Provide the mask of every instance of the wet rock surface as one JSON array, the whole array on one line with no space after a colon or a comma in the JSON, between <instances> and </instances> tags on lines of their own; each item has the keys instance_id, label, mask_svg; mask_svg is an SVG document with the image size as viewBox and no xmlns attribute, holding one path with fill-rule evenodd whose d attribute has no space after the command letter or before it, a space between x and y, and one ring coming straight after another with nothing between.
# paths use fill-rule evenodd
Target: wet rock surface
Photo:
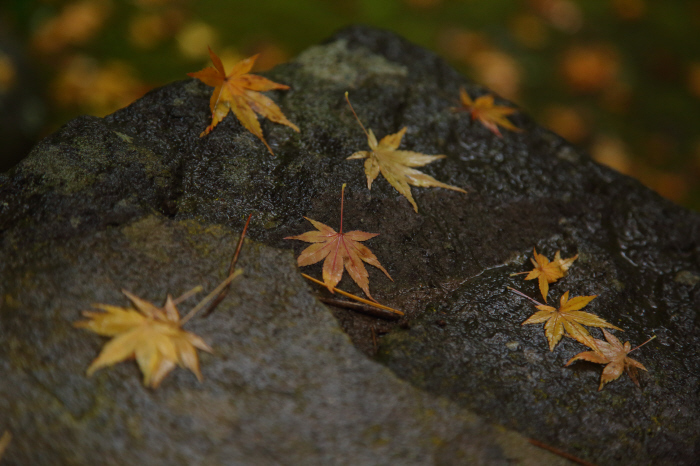
<instances>
[{"instance_id":1,"label":"wet rock surface","mask_svg":"<svg viewBox=\"0 0 700 466\"><path fill-rule=\"evenodd\" d=\"M146 458L159 463L387 463L436 463L548 461L516 434L488 427L496 423L600 464L693 464L700 447L700 318L700 216L664 200L635 181L600 166L521 113L511 119L526 131L498 138L463 114L451 113L461 85L474 95L487 91L465 80L436 56L386 32L360 27L349 29L267 74L292 90L269 93L301 132L265 121L261 124L275 158L230 115L204 139L197 136L209 122L209 87L190 79L159 88L109 118L77 118L43 141L16 169L0 176L0 226L2 230L0 360L5 380L0 386L0 422L16 434L7 459L47 464L58 457L77 464L115 454L115 464ZM118 290L123 287L155 302L201 283L211 290L222 276L248 212L253 218L241 264L247 272L213 316L192 321L191 328L215 348L216 355L202 355L203 384L183 370L174 371L156 392L143 388L134 363L101 370L88 380L83 372L105 339L70 326L92 302L125 303ZM599 295L586 309L625 329L617 336L635 346L655 334L658 338L633 355L648 368L638 389L626 375L597 392L602 366L584 363L561 367L584 347L567 338L550 353L541 325L520 326L535 306L505 289L508 285L538 298L537 283L508 275L526 270L533 246L551 258L556 250L579 257L565 279L551 286L550 305L569 289L572 295ZM302 282L292 259L306 244L282 239L311 229L304 216L338 227L341 183L347 183L344 228L381 233L367 243L395 281L370 266L370 290L379 301L405 309L407 316L395 324L321 305L312 296L319 290ZM448 157L420 169L443 182L467 189L468 195L445 190L412 188L419 213L380 176L368 191L361 161L344 159L368 144L342 96L347 89L362 121L380 137L408 126L401 148ZM347 276L340 287L360 293ZM320 264L304 271L320 278Z\"/></svg>"}]
</instances>

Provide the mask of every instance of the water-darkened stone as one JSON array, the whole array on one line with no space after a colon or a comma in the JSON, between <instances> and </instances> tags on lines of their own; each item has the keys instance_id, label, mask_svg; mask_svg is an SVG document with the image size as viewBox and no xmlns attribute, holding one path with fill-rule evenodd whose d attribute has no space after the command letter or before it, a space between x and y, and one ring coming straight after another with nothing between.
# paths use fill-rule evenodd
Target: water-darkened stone
<instances>
[{"instance_id":1,"label":"water-darkened stone","mask_svg":"<svg viewBox=\"0 0 700 466\"><path fill-rule=\"evenodd\" d=\"M474 95L487 91L464 79L435 55L386 32L360 27L347 30L267 74L292 89L270 93L301 133L264 120L263 130L276 158L230 115L203 139L198 135L209 122L209 88L196 80L180 81L153 91L129 107L103 119L83 116L40 143L19 167L0 177L0 226L2 230L0 359L5 380L0 386L0 422L15 433L8 461L88 463L114 455L114 462L185 463L437 463L545 461L516 434L494 430L488 423L500 424L585 459L603 464L692 464L700 447L699 340L700 216L664 200L633 180L600 166L522 113L511 119L526 131L497 137L464 114L451 113L461 85ZM156 392L141 387L136 365L127 363L100 371L88 380L83 373L105 339L70 326L92 302L125 303L120 287L155 301L203 282L211 290L222 277L248 212L254 216L240 263L247 275L233 285L232 294L210 318L193 320L190 328L215 347L216 355L202 355L203 384L181 369L170 375ZM509 274L526 270L533 246L551 258L557 250L579 257L566 278L550 287L550 304L568 289L572 295L599 295L586 309L625 329L618 337L635 345L656 334L658 338L633 355L648 368L638 389L626 375L597 392L602 366L582 363L564 369L564 362L585 348L568 338L550 353L541 325L521 326L535 306L505 290L508 285L538 298L537 284ZM312 298L318 289L301 282L288 249L298 253L305 244L282 239L311 229L304 216L338 227L341 183L347 183L344 228L381 233L367 243L395 280L370 267L370 287L375 298L406 310L407 317L394 324L336 309L331 312ZM368 144L343 98L347 90L362 121L380 137L408 126L401 148L448 157L420 169L441 181L468 189L469 195L438 189L413 189L419 213L380 176L368 191L361 161L344 159ZM347 276L340 287L360 293ZM306 271L320 277L320 264Z\"/></svg>"}]
</instances>

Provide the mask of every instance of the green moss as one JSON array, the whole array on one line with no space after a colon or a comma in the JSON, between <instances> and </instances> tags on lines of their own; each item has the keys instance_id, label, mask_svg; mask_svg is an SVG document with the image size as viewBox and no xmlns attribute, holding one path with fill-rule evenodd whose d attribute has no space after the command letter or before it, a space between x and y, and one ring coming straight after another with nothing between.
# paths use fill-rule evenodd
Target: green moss
<instances>
[{"instance_id":1,"label":"green moss","mask_svg":"<svg viewBox=\"0 0 700 466\"><path fill-rule=\"evenodd\" d=\"M318 79L334 82L341 85L348 86L356 85L360 81L370 76L386 78L390 80L399 80L407 76L408 72L407 68L387 60L382 56L374 54L366 49L359 49L349 50L345 40L339 40L327 45L310 47L297 58L296 62L302 65L304 71Z\"/></svg>"},{"instance_id":2,"label":"green moss","mask_svg":"<svg viewBox=\"0 0 700 466\"><path fill-rule=\"evenodd\" d=\"M86 169L75 161L64 156L64 150L57 147L52 147L40 152L34 153L32 157L28 157L23 164L23 169L41 177L44 190L53 189L63 194L71 194L79 192L94 184L96 177L94 173Z\"/></svg>"},{"instance_id":3,"label":"green moss","mask_svg":"<svg viewBox=\"0 0 700 466\"><path fill-rule=\"evenodd\" d=\"M145 256L163 263L169 263L170 259L167 246L172 243L172 238L171 231L164 227L164 219L157 215L152 215L141 219L123 228L122 233L129 241L131 248L137 250Z\"/></svg>"}]
</instances>

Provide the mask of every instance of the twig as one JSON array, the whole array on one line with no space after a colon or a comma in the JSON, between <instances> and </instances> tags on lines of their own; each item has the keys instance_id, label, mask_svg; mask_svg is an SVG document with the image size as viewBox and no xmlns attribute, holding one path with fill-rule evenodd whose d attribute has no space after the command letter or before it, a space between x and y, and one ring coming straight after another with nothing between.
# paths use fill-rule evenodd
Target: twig
<instances>
[{"instance_id":1,"label":"twig","mask_svg":"<svg viewBox=\"0 0 700 466\"><path fill-rule=\"evenodd\" d=\"M334 288L334 291L341 295L348 297L357 301L376 308L383 309L403 317L404 313L403 312L384 305L367 300L351 294L337 288ZM302 273L301 275L305 278L319 285L326 286L324 283L306 274Z\"/></svg>"},{"instance_id":2,"label":"twig","mask_svg":"<svg viewBox=\"0 0 700 466\"><path fill-rule=\"evenodd\" d=\"M545 305L536 300L513 288L509 286L505 287L514 293L531 301L537 305L541 306Z\"/></svg>"},{"instance_id":3,"label":"twig","mask_svg":"<svg viewBox=\"0 0 700 466\"><path fill-rule=\"evenodd\" d=\"M177 298L173 300L173 304L177 305L203 290L203 286L199 285L186 292Z\"/></svg>"},{"instance_id":4,"label":"twig","mask_svg":"<svg viewBox=\"0 0 700 466\"><path fill-rule=\"evenodd\" d=\"M368 305L337 299L323 297L317 296L317 299L326 304L338 307L345 308L360 312L371 316L389 320L398 320L401 316L393 312L388 312Z\"/></svg>"},{"instance_id":5,"label":"twig","mask_svg":"<svg viewBox=\"0 0 700 466\"><path fill-rule=\"evenodd\" d=\"M243 273L242 269L236 269L234 273L230 275L221 283L208 295L193 308L188 313L180 322L181 327L189 320L207 304L210 300L214 298L229 286L230 284L235 278Z\"/></svg>"},{"instance_id":6,"label":"twig","mask_svg":"<svg viewBox=\"0 0 700 466\"><path fill-rule=\"evenodd\" d=\"M250 213L240 237L238 244L230 265L228 273L229 276L233 274L235 270L235 266L238 260L239 256L243 243L252 215L252 213ZM229 291L230 287L230 283L226 286L204 312L202 317L206 317L210 315L220 303L227 295Z\"/></svg>"},{"instance_id":7,"label":"twig","mask_svg":"<svg viewBox=\"0 0 700 466\"><path fill-rule=\"evenodd\" d=\"M578 464L585 466L597 466L594 464L589 462L570 454L551 446L534 439L528 438L527 440L532 444L538 447L549 451L557 455L567 459Z\"/></svg>"}]
</instances>

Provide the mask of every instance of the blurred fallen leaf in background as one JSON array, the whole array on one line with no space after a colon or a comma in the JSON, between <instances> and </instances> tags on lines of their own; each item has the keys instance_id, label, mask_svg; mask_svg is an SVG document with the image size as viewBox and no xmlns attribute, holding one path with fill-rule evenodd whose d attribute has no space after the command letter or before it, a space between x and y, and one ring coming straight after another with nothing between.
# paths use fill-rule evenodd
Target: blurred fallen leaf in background
<instances>
[{"instance_id":1,"label":"blurred fallen leaf in background","mask_svg":"<svg viewBox=\"0 0 700 466\"><path fill-rule=\"evenodd\" d=\"M67 4L62 9L60 14L43 22L33 37L33 46L43 54L54 54L69 46L83 44L94 38L101 30L112 9L111 1L107 0L84 0Z\"/></svg>"},{"instance_id":2,"label":"blurred fallen leaf in background","mask_svg":"<svg viewBox=\"0 0 700 466\"><path fill-rule=\"evenodd\" d=\"M0 51L0 94L8 92L15 84L16 76L16 70L15 65L13 61L10 56Z\"/></svg>"},{"instance_id":3,"label":"blurred fallen leaf in background","mask_svg":"<svg viewBox=\"0 0 700 466\"><path fill-rule=\"evenodd\" d=\"M619 69L619 58L617 52L608 44L600 44L584 46L572 46L565 51L561 62L560 69L566 83L572 92L579 93L593 93L601 91L612 84L617 77Z\"/></svg>"},{"instance_id":4,"label":"blurred fallen leaf in background","mask_svg":"<svg viewBox=\"0 0 700 466\"><path fill-rule=\"evenodd\" d=\"M56 77L51 89L51 96L58 105L66 107L77 106L88 108L93 115L103 116L129 104L144 94L148 88L144 83L137 79L135 70L126 62L114 60L101 66L95 59L84 55L75 55L67 60L65 65L60 74Z\"/></svg>"},{"instance_id":5,"label":"blurred fallen leaf in background","mask_svg":"<svg viewBox=\"0 0 700 466\"><path fill-rule=\"evenodd\" d=\"M216 48L218 43L218 34L214 28L205 22L198 21L194 21L184 25L176 37L178 48L181 54L185 57L192 60L201 59L208 56L207 47Z\"/></svg>"}]
</instances>

